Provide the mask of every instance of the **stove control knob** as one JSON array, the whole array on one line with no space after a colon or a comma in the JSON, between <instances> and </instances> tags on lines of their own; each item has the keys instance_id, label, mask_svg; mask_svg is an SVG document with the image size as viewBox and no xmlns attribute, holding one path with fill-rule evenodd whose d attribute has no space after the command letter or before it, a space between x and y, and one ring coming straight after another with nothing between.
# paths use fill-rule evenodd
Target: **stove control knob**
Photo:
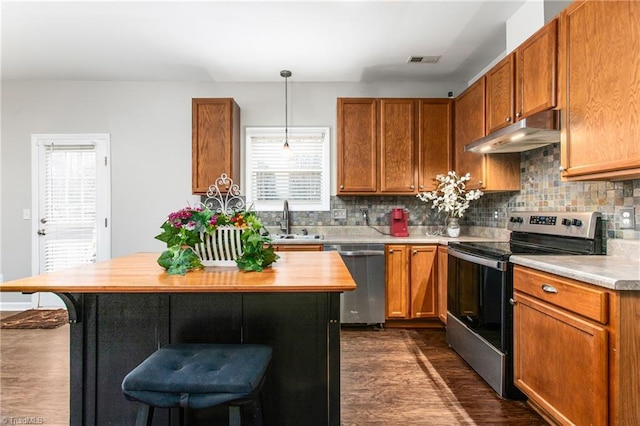
<instances>
[{"instance_id":1,"label":"stove control knob","mask_svg":"<svg viewBox=\"0 0 640 426\"><path fill-rule=\"evenodd\" d=\"M511 223L522 223L523 221L524 220L520 217L510 217L510 219L509 219Z\"/></svg>"},{"instance_id":2,"label":"stove control knob","mask_svg":"<svg viewBox=\"0 0 640 426\"><path fill-rule=\"evenodd\" d=\"M579 227L582 226L582 221L578 219L574 219L571 221L571 225Z\"/></svg>"},{"instance_id":3,"label":"stove control knob","mask_svg":"<svg viewBox=\"0 0 640 426\"><path fill-rule=\"evenodd\" d=\"M572 222L570 219L566 218L564 218L561 223L566 226L570 226Z\"/></svg>"},{"instance_id":4,"label":"stove control knob","mask_svg":"<svg viewBox=\"0 0 640 426\"><path fill-rule=\"evenodd\" d=\"M523 221L522 217L515 217L515 222L518 223L523 223Z\"/></svg>"}]
</instances>

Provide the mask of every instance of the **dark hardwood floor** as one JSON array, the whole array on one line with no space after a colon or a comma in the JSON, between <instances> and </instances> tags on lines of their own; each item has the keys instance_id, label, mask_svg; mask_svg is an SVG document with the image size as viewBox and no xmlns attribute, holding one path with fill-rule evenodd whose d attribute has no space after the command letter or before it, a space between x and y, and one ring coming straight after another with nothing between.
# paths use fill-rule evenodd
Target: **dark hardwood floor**
<instances>
[{"instance_id":1,"label":"dark hardwood floor","mask_svg":"<svg viewBox=\"0 0 640 426\"><path fill-rule=\"evenodd\" d=\"M523 402L503 400L446 345L444 329L409 330L399 329L387 329L380 331L367 328L345 328L342 333L342 425L391 425L395 423L428 425L467 424L490 425L546 425L544 421ZM0 423L13 424L27 418L34 419L45 425L67 425L69 416L69 325L51 330L0 330ZM13 313L1 313L1 318Z\"/></svg>"},{"instance_id":2,"label":"dark hardwood floor","mask_svg":"<svg viewBox=\"0 0 640 426\"><path fill-rule=\"evenodd\" d=\"M429 425L544 425L548 424L524 402L501 399L445 342L445 329L387 329L380 331L367 328L344 328L342 334L342 417L344 425L391 425L395 423ZM357 390L361 383L366 384Z\"/></svg>"}]
</instances>

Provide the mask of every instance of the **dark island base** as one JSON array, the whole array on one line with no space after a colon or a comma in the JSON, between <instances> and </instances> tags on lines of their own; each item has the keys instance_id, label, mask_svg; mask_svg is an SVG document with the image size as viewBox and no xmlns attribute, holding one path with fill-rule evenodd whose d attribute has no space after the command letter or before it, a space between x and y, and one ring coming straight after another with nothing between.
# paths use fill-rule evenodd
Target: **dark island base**
<instances>
[{"instance_id":1,"label":"dark island base","mask_svg":"<svg viewBox=\"0 0 640 426\"><path fill-rule=\"evenodd\" d=\"M339 293L223 293L173 294L78 294L72 296L79 321L71 324L71 425L115 425L134 424L138 404L125 399L121 391L121 382L125 375L161 345L180 342L243 343L267 344L273 347L273 358L262 393L265 425L340 425L340 354ZM156 409L153 425L178 425L178 410ZM211 416L225 415L225 410L213 409L190 418L190 424L211 424Z\"/></svg>"}]
</instances>

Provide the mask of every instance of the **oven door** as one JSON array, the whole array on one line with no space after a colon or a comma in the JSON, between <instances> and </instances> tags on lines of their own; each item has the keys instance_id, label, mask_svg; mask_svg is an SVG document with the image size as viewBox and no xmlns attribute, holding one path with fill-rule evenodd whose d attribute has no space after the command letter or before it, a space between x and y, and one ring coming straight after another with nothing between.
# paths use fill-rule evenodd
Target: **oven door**
<instances>
[{"instance_id":1,"label":"oven door","mask_svg":"<svg viewBox=\"0 0 640 426\"><path fill-rule=\"evenodd\" d=\"M469 329L477 334L502 353L509 352L511 336L511 306L508 301L512 293L511 272L507 261L495 260L477 256L449 248L448 253L448 282L447 305L448 313L456 318Z\"/></svg>"}]
</instances>

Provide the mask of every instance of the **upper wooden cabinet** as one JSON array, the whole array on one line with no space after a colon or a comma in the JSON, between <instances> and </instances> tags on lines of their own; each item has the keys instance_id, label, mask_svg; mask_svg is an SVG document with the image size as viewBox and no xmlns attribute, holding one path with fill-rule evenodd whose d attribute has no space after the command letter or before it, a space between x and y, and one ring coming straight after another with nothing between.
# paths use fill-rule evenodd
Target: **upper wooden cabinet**
<instances>
[{"instance_id":1,"label":"upper wooden cabinet","mask_svg":"<svg viewBox=\"0 0 640 426\"><path fill-rule=\"evenodd\" d=\"M557 32L558 22L555 18L529 38L512 53L507 56L486 73L486 134L491 133L538 112L553 108L557 105Z\"/></svg>"},{"instance_id":2,"label":"upper wooden cabinet","mask_svg":"<svg viewBox=\"0 0 640 426\"><path fill-rule=\"evenodd\" d=\"M515 122L514 115L514 85L515 81L514 74L515 54L511 53L496 65L485 75L486 81L486 134L491 133Z\"/></svg>"},{"instance_id":3,"label":"upper wooden cabinet","mask_svg":"<svg viewBox=\"0 0 640 426\"><path fill-rule=\"evenodd\" d=\"M420 99L419 104L419 133L418 137L419 143L418 162L418 192L435 190L437 186L435 178L437 174L445 174L452 168L452 157L453 101L449 99Z\"/></svg>"},{"instance_id":4,"label":"upper wooden cabinet","mask_svg":"<svg viewBox=\"0 0 640 426\"><path fill-rule=\"evenodd\" d=\"M451 123L452 101L447 99L338 98L338 141L337 145L338 185L338 195L368 195L381 194L412 195L435 186L435 175L448 171L451 163Z\"/></svg>"},{"instance_id":5,"label":"upper wooden cabinet","mask_svg":"<svg viewBox=\"0 0 640 426\"><path fill-rule=\"evenodd\" d=\"M416 193L417 182L418 144L417 117L418 105L416 99L379 99L379 115L378 119L380 147L379 163L380 167L379 180L379 192L383 193L404 194Z\"/></svg>"},{"instance_id":6,"label":"upper wooden cabinet","mask_svg":"<svg viewBox=\"0 0 640 426\"><path fill-rule=\"evenodd\" d=\"M485 136L485 77L482 77L468 88L454 100L454 168L460 175L470 173L472 180L467 183L467 189L481 189L485 191L507 191L520 189L520 153L498 154L478 154L464 151L464 146L480 138Z\"/></svg>"},{"instance_id":7,"label":"upper wooden cabinet","mask_svg":"<svg viewBox=\"0 0 640 426\"><path fill-rule=\"evenodd\" d=\"M197 194L206 194L208 189L222 173L227 174L236 184L240 184L241 179L240 164L240 108L232 98L193 98L192 103L192 193Z\"/></svg>"},{"instance_id":8,"label":"upper wooden cabinet","mask_svg":"<svg viewBox=\"0 0 640 426\"><path fill-rule=\"evenodd\" d=\"M337 139L338 194L364 194L369 193L373 194L377 192L378 147L377 116L377 99L345 98L338 98L337 111L338 141Z\"/></svg>"},{"instance_id":9,"label":"upper wooden cabinet","mask_svg":"<svg viewBox=\"0 0 640 426\"><path fill-rule=\"evenodd\" d=\"M557 106L558 78L558 19L554 19L530 37L515 50L515 102L514 117L515 121L528 117L538 112L551 109Z\"/></svg>"},{"instance_id":10,"label":"upper wooden cabinet","mask_svg":"<svg viewBox=\"0 0 640 426\"><path fill-rule=\"evenodd\" d=\"M454 168L460 176L469 172L473 180L468 182L467 187L473 189L484 187L485 183L483 179L484 159L484 155L464 151L464 146L484 136L485 136L485 78L483 77L470 86L455 99L454 110Z\"/></svg>"},{"instance_id":11,"label":"upper wooden cabinet","mask_svg":"<svg viewBox=\"0 0 640 426\"><path fill-rule=\"evenodd\" d=\"M640 57L638 53L638 41L640 37L640 2L633 0L611 2L605 1L589 1L572 3L561 15L560 33L562 50L560 65L563 77L566 81L560 96L564 95L563 116L562 162L563 178L570 180L590 180L597 179L618 180L640 178Z\"/></svg>"}]
</instances>

